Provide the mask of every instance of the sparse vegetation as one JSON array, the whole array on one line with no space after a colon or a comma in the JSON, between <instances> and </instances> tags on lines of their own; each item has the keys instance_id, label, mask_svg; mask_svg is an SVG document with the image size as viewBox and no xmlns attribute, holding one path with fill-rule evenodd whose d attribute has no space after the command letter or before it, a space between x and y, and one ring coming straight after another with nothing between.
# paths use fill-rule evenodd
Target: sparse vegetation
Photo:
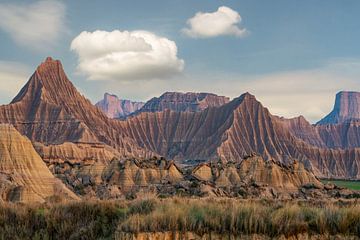
<instances>
[{"instance_id":1,"label":"sparse vegetation","mask_svg":"<svg viewBox=\"0 0 360 240\"><path fill-rule=\"evenodd\" d=\"M356 202L288 202L252 200L220 199L191 199L187 198L155 199L112 202L81 202L34 205L9 204L0 207L0 239L113 239L117 232L137 233L142 232L162 232L169 231L186 232L190 231L200 235L211 232L219 234L247 235L258 234L274 237L283 235L288 237L303 233L315 235L327 235L360 236L360 205Z\"/></svg>"},{"instance_id":2,"label":"sparse vegetation","mask_svg":"<svg viewBox=\"0 0 360 240\"><path fill-rule=\"evenodd\" d=\"M331 183L336 185L340 187L344 187L353 190L360 190L360 181L352 180L333 180L323 179L322 182L326 184L327 183Z\"/></svg>"}]
</instances>

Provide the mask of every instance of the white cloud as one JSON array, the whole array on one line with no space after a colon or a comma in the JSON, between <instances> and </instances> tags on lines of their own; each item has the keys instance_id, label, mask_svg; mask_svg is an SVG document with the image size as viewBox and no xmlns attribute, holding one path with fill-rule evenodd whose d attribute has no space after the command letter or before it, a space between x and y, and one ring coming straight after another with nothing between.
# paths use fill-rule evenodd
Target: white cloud
<instances>
[{"instance_id":1,"label":"white cloud","mask_svg":"<svg viewBox=\"0 0 360 240\"><path fill-rule=\"evenodd\" d=\"M220 6L216 12L208 13L199 12L193 17L187 20L188 28L182 29L182 32L187 35L194 38L208 38L215 37L223 35L231 35L239 37L247 36L248 32L245 28L241 28L237 25L242 21L242 19L239 13L230 8L225 6Z\"/></svg>"},{"instance_id":2,"label":"white cloud","mask_svg":"<svg viewBox=\"0 0 360 240\"><path fill-rule=\"evenodd\" d=\"M56 41L65 30L65 26L64 22L65 16L65 7L63 3L53 0L48 1L40 1L29 4L0 4L0 29L8 33L18 44L38 50L53 46Z\"/></svg>"},{"instance_id":3,"label":"white cloud","mask_svg":"<svg viewBox=\"0 0 360 240\"><path fill-rule=\"evenodd\" d=\"M31 71L28 67L24 65L19 63L13 62L0 61L0 104L9 103L13 97L17 94L29 78Z\"/></svg>"},{"instance_id":4,"label":"white cloud","mask_svg":"<svg viewBox=\"0 0 360 240\"><path fill-rule=\"evenodd\" d=\"M83 32L74 39L71 44L71 49L77 53L79 58L78 70L82 73L87 75L90 80L114 80L125 81L135 79L165 78L183 71L184 65L184 61L177 56L177 47L175 42L163 37L158 36L153 33L146 31L121 31L117 30L110 32L102 31L98 31L92 32Z\"/></svg>"}]
</instances>

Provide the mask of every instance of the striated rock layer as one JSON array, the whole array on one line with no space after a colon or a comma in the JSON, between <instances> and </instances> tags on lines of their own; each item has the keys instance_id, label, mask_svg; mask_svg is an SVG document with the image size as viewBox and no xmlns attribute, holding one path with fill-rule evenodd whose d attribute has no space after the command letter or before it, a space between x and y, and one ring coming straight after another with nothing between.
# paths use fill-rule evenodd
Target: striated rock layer
<instances>
[{"instance_id":1,"label":"striated rock layer","mask_svg":"<svg viewBox=\"0 0 360 240\"><path fill-rule=\"evenodd\" d=\"M67 142L88 144L87 148L101 144L109 146L113 148L117 151L117 155L126 156L147 157L155 154L137 145L134 140L124 136L115 123L104 115L98 108L94 106L84 97L80 94L66 76L61 65L60 61L47 58L37 69L30 79L9 105L0 106L0 122L14 125L17 130L28 137L34 142L38 142L48 145L59 145L59 149L63 143ZM89 157L88 155L80 156L80 159ZM65 148L61 151L64 152L70 148Z\"/></svg>"},{"instance_id":2,"label":"striated rock layer","mask_svg":"<svg viewBox=\"0 0 360 240\"><path fill-rule=\"evenodd\" d=\"M357 147L349 149L331 149L322 137L322 133L317 127L310 124L302 117L291 119L285 119L273 116L252 94L246 93L232 101L219 107L210 107L200 112L176 112L168 110L154 113L144 112L121 122L125 134L136 141L139 145L169 158L180 160L188 159L201 160L221 159L225 161L239 161L245 156L253 152L259 153L266 159L273 159L280 162L287 163L297 158L304 163L306 167L312 169L319 177L360 178L360 153Z\"/></svg>"},{"instance_id":3,"label":"striated rock layer","mask_svg":"<svg viewBox=\"0 0 360 240\"><path fill-rule=\"evenodd\" d=\"M105 93L103 99L97 103L96 102L96 106L100 108L109 118L124 118L133 113L137 111L143 107L145 103L141 102L135 102L128 100L119 99L116 95L112 95L107 93Z\"/></svg>"},{"instance_id":4,"label":"striated rock layer","mask_svg":"<svg viewBox=\"0 0 360 240\"><path fill-rule=\"evenodd\" d=\"M157 98L157 97L153 98L147 102L145 104L140 110L140 112L157 112L161 111L168 110L183 112L196 112L201 111L209 107L217 107L225 104L229 102L229 97L220 96L210 93L197 93L189 92L185 93L177 92L167 92Z\"/></svg>"},{"instance_id":5,"label":"striated rock layer","mask_svg":"<svg viewBox=\"0 0 360 240\"><path fill-rule=\"evenodd\" d=\"M317 124L321 125L328 124L336 124L351 120L360 120L360 92L354 92L342 91L338 93L337 92L334 107L331 113L330 113L325 117L318 122Z\"/></svg>"},{"instance_id":6,"label":"striated rock layer","mask_svg":"<svg viewBox=\"0 0 360 240\"><path fill-rule=\"evenodd\" d=\"M62 198L73 199L78 199L77 196L66 188L63 183L54 177L49 170L38 154L37 154L29 140L18 133L15 128L9 125L0 124L0 179L1 198L3 201L20 202L42 202L48 198L56 195Z\"/></svg>"},{"instance_id":7,"label":"striated rock layer","mask_svg":"<svg viewBox=\"0 0 360 240\"><path fill-rule=\"evenodd\" d=\"M115 160L103 170L102 179L98 184L91 184L94 180L90 179L88 185L83 193L86 197L90 195L95 195L100 199L135 198L142 194L147 194L151 193L160 196L196 196L203 197L208 196L221 197L259 198L280 199L298 198L305 199L312 198L337 197L352 198L360 195L358 192L348 191L342 192L342 189L329 185L324 186L315 176L313 173L306 169L302 163L296 162L286 165L281 164L272 160L266 161L262 157L255 155L246 157L241 163L230 162L226 163L218 162L213 162L187 168L180 168L172 161L168 161L164 159L151 159L144 161L139 161L134 159L130 159L122 161Z\"/></svg>"},{"instance_id":8,"label":"striated rock layer","mask_svg":"<svg viewBox=\"0 0 360 240\"><path fill-rule=\"evenodd\" d=\"M49 58L40 65L25 86L9 105L0 106L0 123L10 123L21 133L31 139L37 150L48 164L61 164L67 162L71 164L83 163L87 166L94 164L94 169L99 169L98 163L104 167L114 158L134 157L138 159L145 159L159 155L178 161L195 160L207 161L220 159L224 162L231 161L239 162L246 156L254 152L259 154L266 160L273 159L278 162L291 163L295 158L304 163L306 168L313 170L319 177L360 178L360 145L359 123L355 121L332 125L311 125L302 117L286 119L273 116L253 95L246 93L232 100L212 94L178 93L165 93L162 97L151 100L138 112L124 120L109 119L101 110L94 106L80 94L66 76L59 61Z\"/></svg>"}]
</instances>

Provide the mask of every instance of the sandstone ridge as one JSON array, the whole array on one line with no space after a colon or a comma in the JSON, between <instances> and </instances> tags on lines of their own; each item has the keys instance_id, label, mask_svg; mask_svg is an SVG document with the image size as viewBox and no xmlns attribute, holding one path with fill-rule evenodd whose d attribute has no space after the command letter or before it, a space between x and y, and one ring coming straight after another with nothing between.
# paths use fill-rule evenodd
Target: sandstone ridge
<instances>
[{"instance_id":1,"label":"sandstone ridge","mask_svg":"<svg viewBox=\"0 0 360 240\"><path fill-rule=\"evenodd\" d=\"M20 134L10 125L0 124L0 173L1 181L0 185L1 191L1 198L3 201L20 202L43 202L47 199L56 195L61 198L72 199L79 199L76 195L67 189L64 184L53 176L45 164L36 152L28 139Z\"/></svg>"}]
</instances>

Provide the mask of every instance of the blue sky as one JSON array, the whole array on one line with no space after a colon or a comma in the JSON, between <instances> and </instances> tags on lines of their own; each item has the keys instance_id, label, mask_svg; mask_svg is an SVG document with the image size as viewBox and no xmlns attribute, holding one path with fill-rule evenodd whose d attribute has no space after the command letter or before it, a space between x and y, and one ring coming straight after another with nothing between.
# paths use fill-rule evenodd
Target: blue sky
<instances>
[{"instance_id":1,"label":"blue sky","mask_svg":"<svg viewBox=\"0 0 360 240\"><path fill-rule=\"evenodd\" d=\"M114 93L123 98L144 101L165 91L207 91L234 97L248 91L254 94L272 113L288 117L303 115L312 122L318 120L332 108L335 93L340 90L360 90L358 82L360 71L360 14L360 2L355 0L341 1L324 0L318 1L275 0L271 1L238 0L234 1L194 1L174 0L91 1L87 0L67 1L14 1L0 0L0 19L7 19L0 24L0 103L8 103L27 80L38 64L48 56L61 60L69 77L84 95L94 102L100 99L104 92ZM135 60L122 53L116 59L122 61L112 65L112 69L101 69L102 60L87 57L98 53L86 44L92 39L99 45L97 30L105 34L111 33L115 40L107 49L108 57L121 45L133 37L152 37L155 44L165 37L170 50L173 42L177 48L177 52L167 52L168 48L161 48L157 50L151 45L156 62L143 62L142 55L137 55ZM206 31L214 29L219 20L208 21L203 32L195 32L188 20L201 21L194 14L215 13L221 6L225 6L227 11L233 11L240 16L231 26L236 28L232 31L225 29L206 34ZM90 34L78 40L78 45L71 50L72 43L84 30ZM194 36L185 32L184 28L191 29ZM123 35L124 30L130 32L130 38ZM112 33L116 30L120 31L120 36ZM147 33L135 33L142 29ZM28 9L33 10L34 14L28 13ZM129 45L131 49L138 46Z\"/></svg>"}]
</instances>

